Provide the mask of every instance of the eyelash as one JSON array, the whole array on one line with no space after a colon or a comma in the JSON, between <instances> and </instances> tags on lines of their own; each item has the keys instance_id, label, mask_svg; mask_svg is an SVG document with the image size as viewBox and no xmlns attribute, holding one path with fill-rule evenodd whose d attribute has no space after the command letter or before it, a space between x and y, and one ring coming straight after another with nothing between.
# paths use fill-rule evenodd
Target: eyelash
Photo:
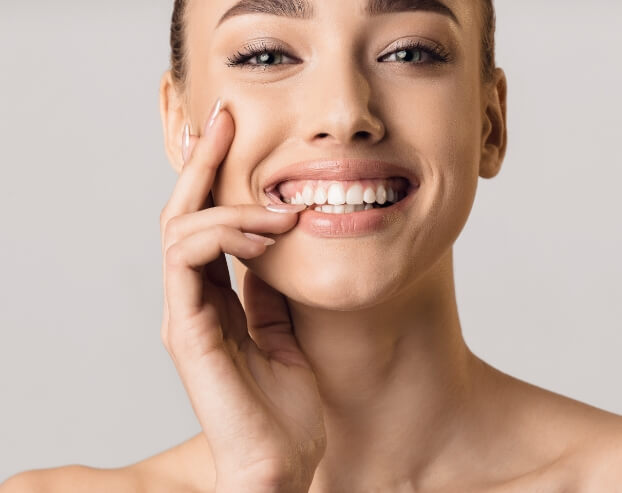
<instances>
[{"instance_id":1,"label":"eyelash","mask_svg":"<svg viewBox=\"0 0 622 493\"><path fill-rule=\"evenodd\" d=\"M267 69L268 67L282 65L282 64L271 65L269 64L248 64L248 60L265 53L279 55L284 55L291 58L287 52L277 46L269 47L262 41L261 43L245 46L246 52L237 51L232 57L228 57L227 66L253 69L260 68ZM379 58L384 58L402 51L409 50L414 50L421 51L429 55L433 61L428 63L396 62L414 65L439 64L447 63L451 61L451 54L439 45L434 44L429 46L419 41L407 41L399 43L395 49Z\"/></svg>"}]
</instances>

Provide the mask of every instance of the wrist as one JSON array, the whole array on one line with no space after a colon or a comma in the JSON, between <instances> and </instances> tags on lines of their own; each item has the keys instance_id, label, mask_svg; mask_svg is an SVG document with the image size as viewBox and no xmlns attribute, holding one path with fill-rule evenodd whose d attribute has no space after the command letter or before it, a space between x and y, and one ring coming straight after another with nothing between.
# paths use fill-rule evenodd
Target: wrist
<instances>
[{"instance_id":1,"label":"wrist","mask_svg":"<svg viewBox=\"0 0 622 493\"><path fill-rule=\"evenodd\" d=\"M217 473L216 477L214 493L308 493L314 476L314 472L310 473L305 469L301 468L296 468L294 472L284 473L279 469L279 473L269 473L265 471L249 473L245 475L230 472L226 473Z\"/></svg>"},{"instance_id":2,"label":"wrist","mask_svg":"<svg viewBox=\"0 0 622 493\"><path fill-rule=\"evenodd\" d=\"M240 492L249 493L309 493L309 487L303 487L287 485L268 487L250 484L245 484L241 485L237 484L235 485L217 485L213 493L242 493Z\"/></svg>"},{"instance_id":3,"label":"wrist","mask_svg":"<svg viewBox=\"0 0 622 493\"><path fill-rule=\"evenodd\" d=\"M216 482L214 493L301 493L308 493L310 488L310 484L303 484L287 481L273 482L267 483L259 481L247 480L234 482L224 481Z\"/></svg>"}]
</instances>

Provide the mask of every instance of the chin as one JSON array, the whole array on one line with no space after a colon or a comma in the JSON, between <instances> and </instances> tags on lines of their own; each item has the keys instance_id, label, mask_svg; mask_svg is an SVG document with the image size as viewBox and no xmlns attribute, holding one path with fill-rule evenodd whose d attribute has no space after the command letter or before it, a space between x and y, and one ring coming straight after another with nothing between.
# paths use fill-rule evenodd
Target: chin
<instances>
[{"instance_id":1,"label":"chin","mask_svg":"<svg viewBox=\"0 0 622 493\"><path fill-rule=\"evenodd\" d=\"M406 269L397 269L393 272L402 273L390 275L386 265L382 266L373 262L362 263L339 259L318 268L318 262L313 262L313 269L308 269L302 261L295 267L275 269L266 264L255 263L253 266L249 265L258 276L289 299L307 306L339 311L353 311L369 308L393 296L407 280Z\"/></svg>"}]
</instances>

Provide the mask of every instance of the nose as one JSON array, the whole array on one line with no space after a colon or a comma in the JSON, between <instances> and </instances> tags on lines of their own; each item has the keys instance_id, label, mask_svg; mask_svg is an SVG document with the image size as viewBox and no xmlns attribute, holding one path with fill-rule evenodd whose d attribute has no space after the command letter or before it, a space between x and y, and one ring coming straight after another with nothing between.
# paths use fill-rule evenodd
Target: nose
<instances>
[{"instance_id":1,"label":"nose","mask_svg":"<svg viewBox=\"0 0 622 493\"><path fill-rule=\"evenodd\" d=\"M332 60L340 60L341 63L332 63L316 68L315 79L310 86L310 92L305 113L306 126L308 133L308 139L312 145L335 146L340 146L357 143L373 144L383 139L385 132L385 127L381 119L372 113L370 108L372 96L372 89L368 80L355 63L346 63L344 57L335 56Z\"/></svg>"}]
</instances>

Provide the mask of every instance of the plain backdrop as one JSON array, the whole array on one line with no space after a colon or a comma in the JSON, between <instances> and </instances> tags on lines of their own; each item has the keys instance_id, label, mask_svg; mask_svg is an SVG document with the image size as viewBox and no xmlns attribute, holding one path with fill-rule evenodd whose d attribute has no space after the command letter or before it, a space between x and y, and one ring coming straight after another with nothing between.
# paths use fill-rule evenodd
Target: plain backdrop
<instances>
[{"instance_id":1,"label":"plain backdrop","mask_svg":"<svg viewBox=\"0 0 622 493\"><path fill-rule=\"evenodd\" d=\"M169 448L201 431L173 364L160 339L162 291L159 215L178 178L164 154L158 99L159 78L168 66L168 37L172 0L20 2L0 0L0 139L2 166L0 185L0 482L19 471L75 464L106 468L130 464ZM509 146L501 173L494 180L481 180L472 214L455 247L457 297L465 338L473 352L503 371L540 386L618 414L622 413L622 287L622 229L620 225L622 168L622 66L620 62L622 1L497 0L497 64L505 69L509 84L508 107Z\"/></svg>"}]
</instances>

